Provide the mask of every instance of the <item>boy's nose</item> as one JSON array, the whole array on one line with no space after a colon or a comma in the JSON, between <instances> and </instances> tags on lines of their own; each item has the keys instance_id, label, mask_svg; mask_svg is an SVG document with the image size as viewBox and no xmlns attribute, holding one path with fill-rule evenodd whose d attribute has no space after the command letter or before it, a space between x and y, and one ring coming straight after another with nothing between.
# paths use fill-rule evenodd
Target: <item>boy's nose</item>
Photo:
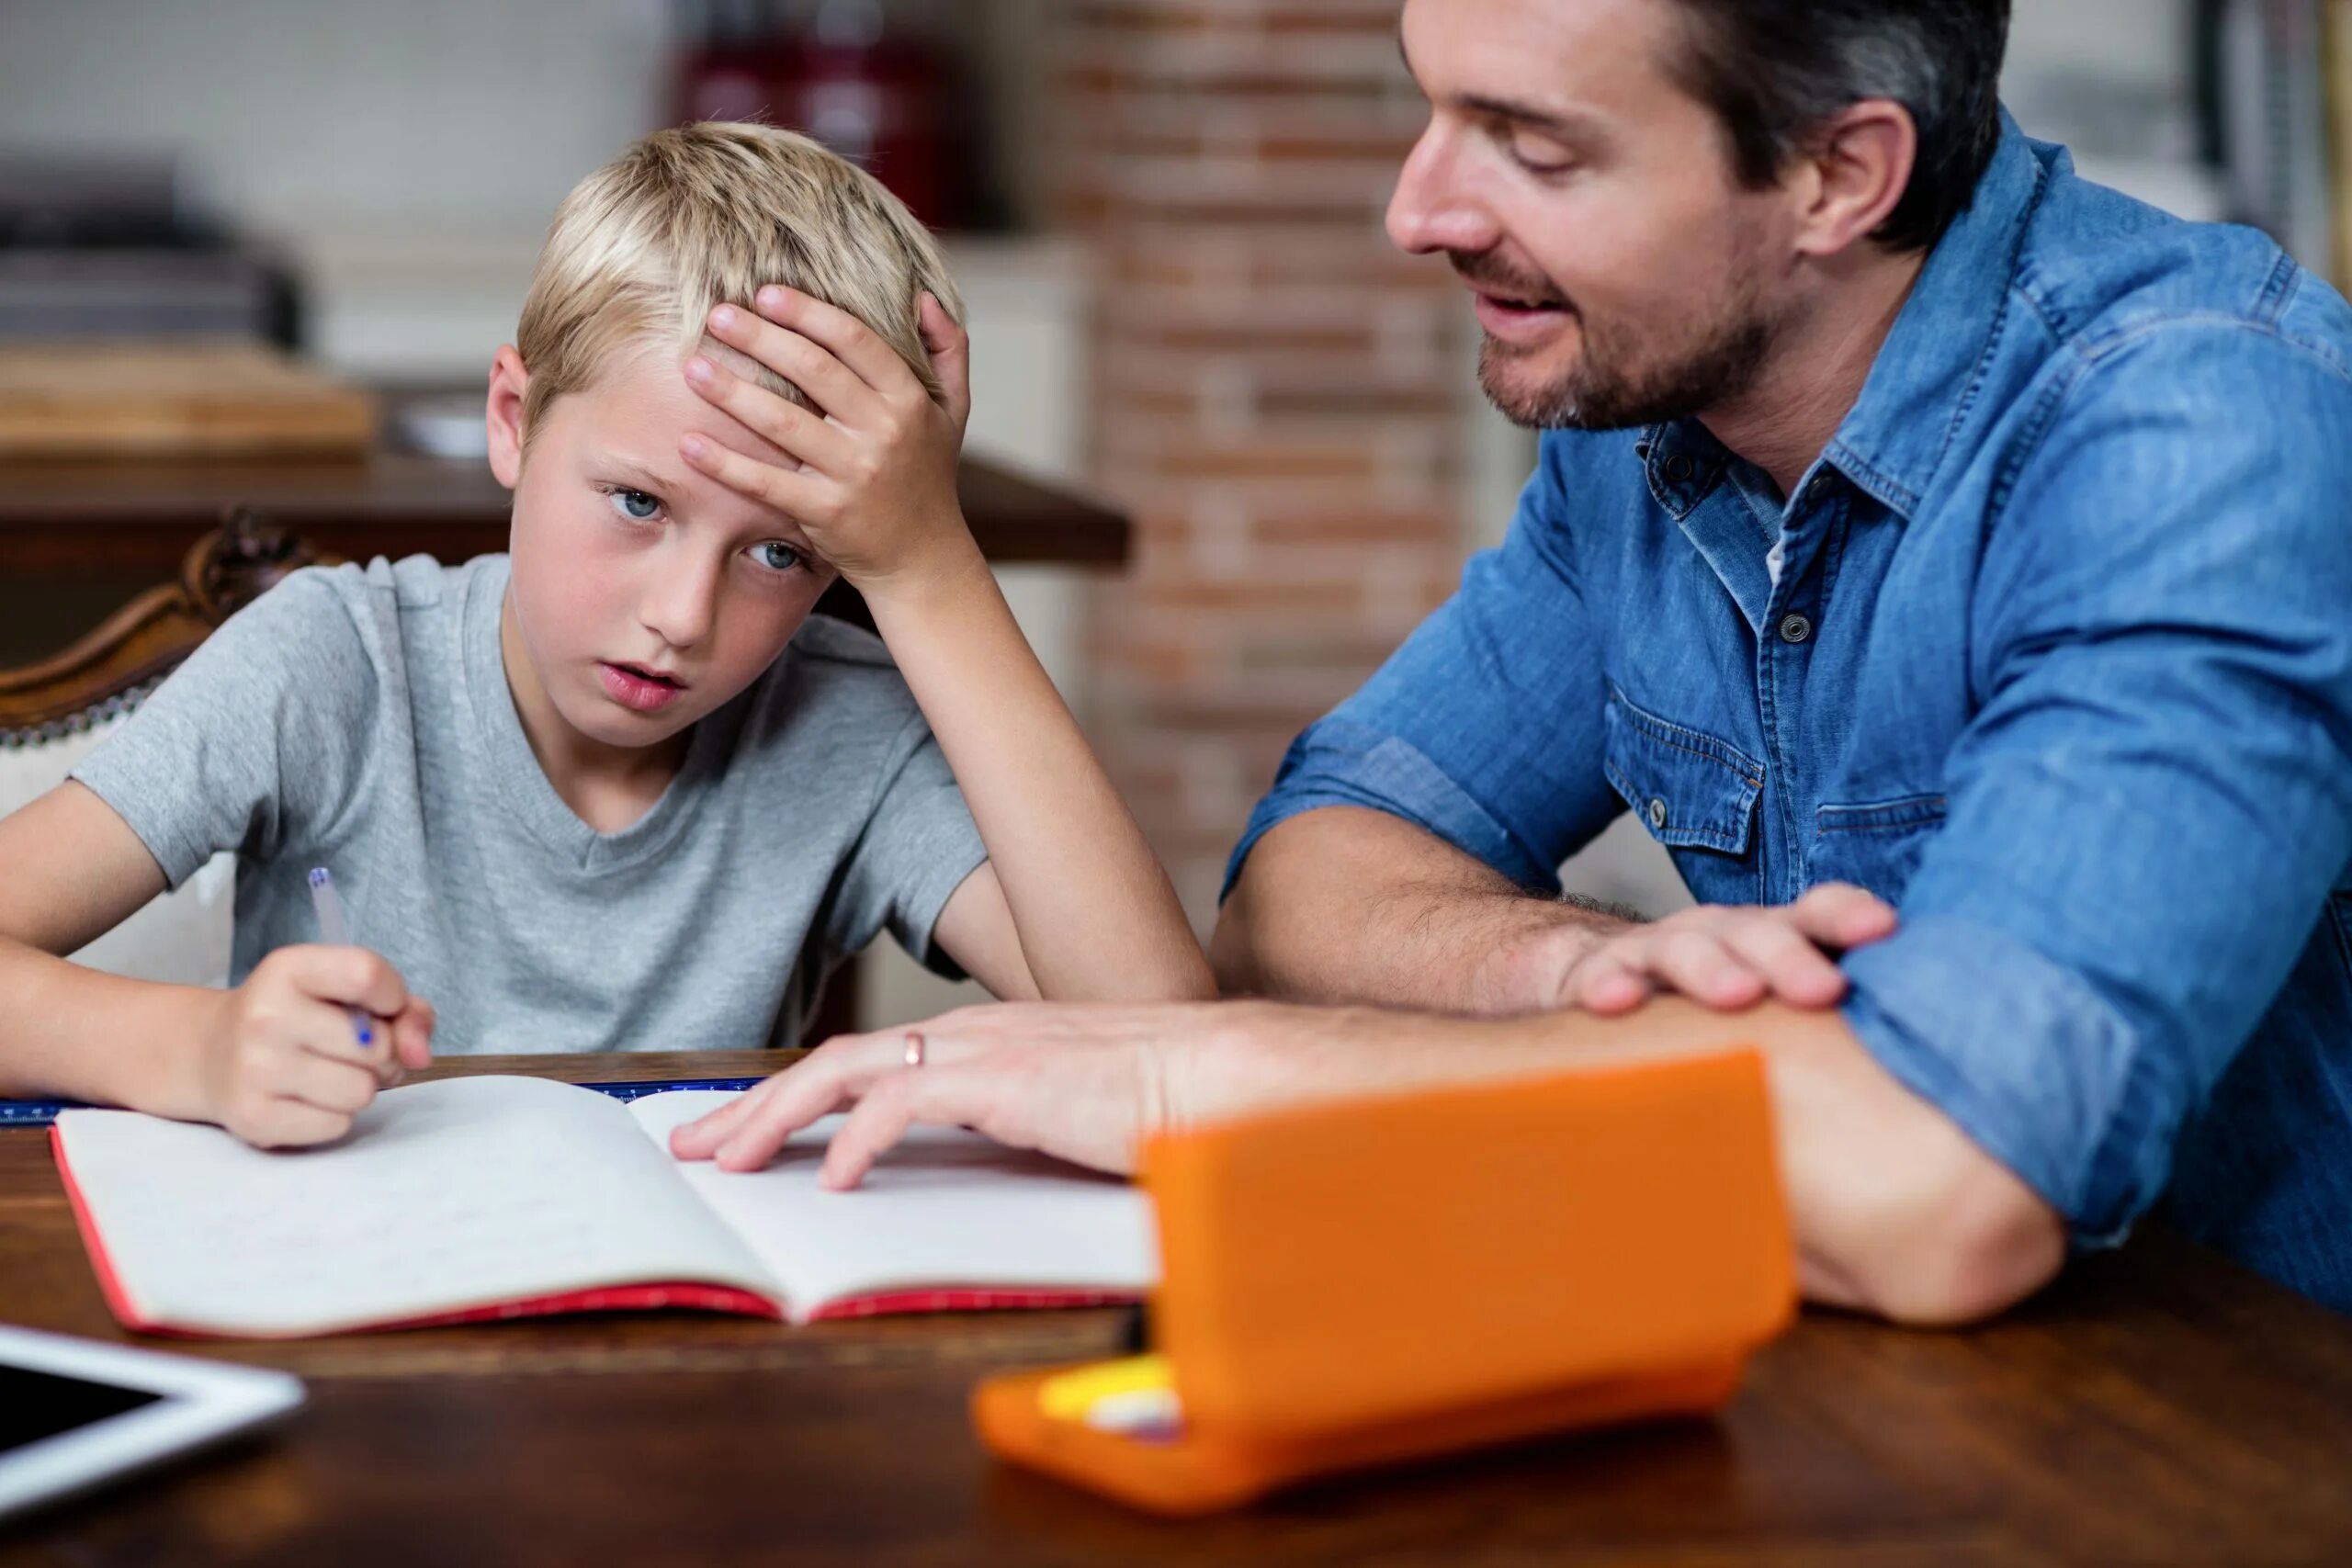
<instances>
[{"instance_id":1,"label":"boy's nose","mask_svg":"<svg viewBox=\"0 0 2352 1568\"><path fill-rule=\"evenodd\" d=\"M715 619L719 580L725 562L687 558L670 562L653 578L641 603L639 619L671 648L689 649L707 638Z\"/></svg>"}]
</instances>

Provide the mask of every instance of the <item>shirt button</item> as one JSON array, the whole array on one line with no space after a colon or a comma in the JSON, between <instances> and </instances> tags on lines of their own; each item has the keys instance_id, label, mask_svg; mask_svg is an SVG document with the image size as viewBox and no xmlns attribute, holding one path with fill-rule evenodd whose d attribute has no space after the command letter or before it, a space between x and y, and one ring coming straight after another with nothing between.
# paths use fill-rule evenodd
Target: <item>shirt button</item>
<instances>
[{"instance_id":1,"label":"shirt button","mask_svg":"<svg viewBox=\"0 0 2352 1568\"><path fill-rule=\"evenodd\" d=\"M1813 626L1809 619L1802 614L1790 614L1779 625L1779 634L1783 641L1792 645L1804 642L1811 636Z\"/></svg>"},{"instance_id":2,"label":"shirt button","mask_svg":"<svg viewBox=\"0 0 2352 1568\"><path fill-rule=\"evenodd\" d=\"M1679 483L1688 480L1692 471L1692 463L1686 456L1676 455L1668 457L1664 466L1664 472L1669 480Z\"/></svg>"},{"instance_id":3,"label":"shirt button","mask_svg":"<svg viewBox=\"0 0 2352 1568\"><path fill-rule=\"evenodd\" d=\"M1829 482L1826 474L1816 474L1808 483L1805 488L1805 494L1808 500L1818 501L1827 490Z\"/></svg>"},{"instance_id":4,"label":"shirt button","mask_svg":"<svg viewBox=\"0 0 2352 1568\"><path fill-rule=\"evenodd\" d=\"M1648 820L1654 829L1664 829L1668 820L1668 808L1662 798L1654 797L1647 803L1646 813Z\"/></svg>"}]
</instances>

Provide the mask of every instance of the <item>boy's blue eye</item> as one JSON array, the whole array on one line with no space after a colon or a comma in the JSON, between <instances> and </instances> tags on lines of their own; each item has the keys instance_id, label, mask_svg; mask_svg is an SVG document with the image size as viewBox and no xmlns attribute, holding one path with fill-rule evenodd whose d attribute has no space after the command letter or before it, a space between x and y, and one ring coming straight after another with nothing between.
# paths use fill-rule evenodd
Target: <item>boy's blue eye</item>
<instances>
[{"instance_id":1,"label":"boy's blue eye","mask_svg":"<svg viewBox=\"0 0 2352 1568\"><path fill-rule=\"evenodd\" d=\"M803 557L797 549L779 541L770 540L752 547L751 556L761 565L777 572L786 572L803 563Z\"/></svg>"},{"instance_id":2,"label":"boy's blue eye","mask_svg":"<svg viewBox=\"0 0 2352 1568\"><path fill-rule=\"evenodd\" d=\"M662 503L658 498L641 491L620 489L610 492L616 510L631 521L649 522L661 514Z\"/></svg>"}]
</instances>

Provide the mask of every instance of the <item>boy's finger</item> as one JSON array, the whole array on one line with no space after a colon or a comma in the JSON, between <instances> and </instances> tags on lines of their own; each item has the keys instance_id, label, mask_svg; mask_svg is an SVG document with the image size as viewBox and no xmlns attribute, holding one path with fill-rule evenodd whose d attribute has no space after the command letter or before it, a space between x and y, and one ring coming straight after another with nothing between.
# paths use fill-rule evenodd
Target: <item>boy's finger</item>
<instances>
[{"instance_id":1,"label":"boy's finger","mask_svg":"<svg viewBox=\"0 0 2352 1568\"><path fill-rule=\"evenodd\" d=\"M401 1013L389 1021L386 1032L390 1036L390 1055L397 1066L419 1071L431 1065L431 1040L436 1022L436 1013L430 1003L420 998L412 997Z\"/></svg>"},{"instance_id":2,"label":"boy's finger","mask_svg":"<svg viewBox=\"0 0 2352 1568\"><path fill-rule=\"evenodd\" d=\"M330 1112L351 1116L370 1103L380 1085L371 1066L345 1059L333 1059L315 1054L298 1054L288 1061L283 1074L273 1087L277 1095Z\"/></svg>"},{"instance_id":3,"label":"boy's finger","mask_svg":"<svg viewBox=\"0 0 2352 1568\"><path fill-rule=\"evenodd\" d=\"M366 948L313 946L300 950L300 961L293 975L297 988L309 997L363 1011L379 1019L396 1016L408 1000L405 986L397 971L382 957Z\"/></svg>"},{"instance_id":4,"label":"boy's finger","mask_svg":"<svg viewBox=\"0 0 2352 1568\"><path fill-rule=\"evenodd\" d=\"M833 473L841 472L851 447L846 429L728 369L707 355L696 355L686 360L683 373L696 393L800 464Z\"/></svg>"},{"instance_id":5,"label":"boy's finger","mask_svg":"<svg viewBox=\"0 0 2352 1568\"><path fill-rule=\"evenodd\" d=\"M358 1065L374 1073L391 1058L390 1036L379 1021L369 1018L370 1043L361 1044L349 1008L328 1001L309 998L289 1002L283 1015L285 1021L279 1038L316 1056Z\"/></svg>"},{"instance_id":6,"label":"boy's finger","mask_svg":"<svg viewBox=\"0 0 2352 1568\"><path fill-rule=\"evenodd\" d=\"M753 301L758 311L769 321L803 334L831 352L875 393L899 395L921 387L911 369L890 345L856 316L828 302L780 285L769 285L757 291Z\"/></svg>"},{"instance_id":7,"label":"boy's finger","mask_svg":"<svg viewBox=\"0 0 2352 1568\"><path fill-rule=\"evenodd\" d=\"M690 464L738 493L803 523L822 521L828 513L822 481L813 470L789 471L744 456L721 444L693 433L680 438L680 453Z\"/></svg>"},{"instance_id":8,"label":"boy's finger","mask_svg":"<svg viewBox=\"0 0 2352 1568\"><path fill-rule=\"evenodd\" d=\"M860 376L822 344L802 333L732 305L715 306L707 321L711 337L770 369L798 388L820 413L854 427L864 423L881 408L879 396Z\"/></svg>"},{"instance_id":9,"label":"boy's finger","mask_svg":"<svg viewBox=\"0 0 2352 1568\"><path fill-rule=\"evenodd\" d=\"M959 431L967 425L970 408L968 333L954 321L942 302L927 291L921 296L918 310L918 328L941 389L944 407Z\"/></svg>"},{"instance_id":10,"label":"boy's finger","mask_svg":"<svg viewBox=\"0 0 2352 1568\"><path fill-rule=\"evenodd\" d=\"M306 1146L333 1141L349 1132L352 1118L347 1114L323 1111L297 1100L275 1098L253 1124L238 1129L240 1135L258 1148L275 1148Z\"/></svg>"}]
</instances>

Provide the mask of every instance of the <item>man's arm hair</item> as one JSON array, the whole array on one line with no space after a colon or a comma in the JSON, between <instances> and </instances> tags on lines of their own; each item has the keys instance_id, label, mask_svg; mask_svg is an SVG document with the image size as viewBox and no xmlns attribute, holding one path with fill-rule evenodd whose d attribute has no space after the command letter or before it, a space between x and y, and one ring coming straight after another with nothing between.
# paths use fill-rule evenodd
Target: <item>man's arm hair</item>
<instances>
[{"instance_id":1,"label":"man's arm hair","mask_svg":"<svg viewBox=\"0 0 2352 1568\"><path fill-rule=\"evenodd\" d=\"M1226 991L1307 1002L1351 1002L1481 1016L1528 1010L1523 960L1538 947L1557 955L1559 943L1577 945L1623 929L1633 921L1619 911L1531 891L1413 823L1374 808L1332 806L1310 810L1277 824L1256 843L1221 913L1210 948L1219 984Z\"/></svg>"}]
</instances>

